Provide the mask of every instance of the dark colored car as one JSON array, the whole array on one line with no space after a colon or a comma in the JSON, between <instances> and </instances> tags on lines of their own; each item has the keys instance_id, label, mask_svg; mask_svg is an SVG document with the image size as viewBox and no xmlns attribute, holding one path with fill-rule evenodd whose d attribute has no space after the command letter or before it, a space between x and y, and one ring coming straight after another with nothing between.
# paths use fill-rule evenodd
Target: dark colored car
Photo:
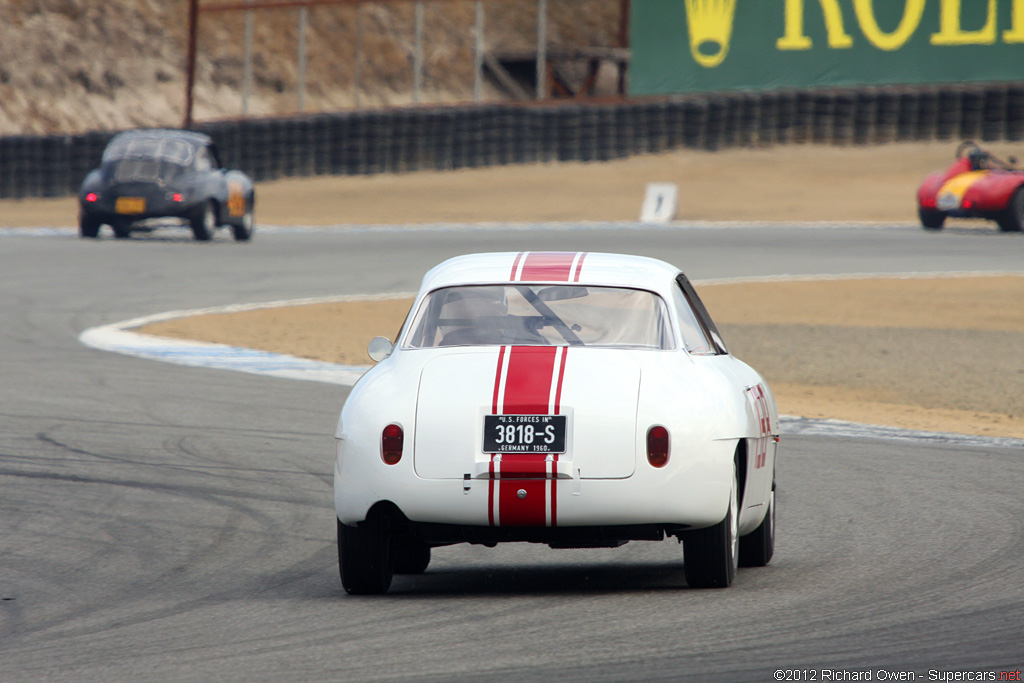
<instances>
[{"instance_id":1,"label":"dark colored car","mask_svg":"<svg viewBox=\"0 0 1024 683\"><path fill-rule=\"evenodd\" d=\"M127 238L132 231L148 231L167 224L150 219L179 218L190 227L196 240L209 241L219 226L230 226L234 239L241 242L251 239L253 232L254 189L251 179L242 172L223 168L211 138L204 134L178 130L137 130L119 133L108 144L102 156L101 165L86 176L80 190L80 235L84 238L96 238L103 224L111 226L117 238Z\"/></svg>"}]
</instances>

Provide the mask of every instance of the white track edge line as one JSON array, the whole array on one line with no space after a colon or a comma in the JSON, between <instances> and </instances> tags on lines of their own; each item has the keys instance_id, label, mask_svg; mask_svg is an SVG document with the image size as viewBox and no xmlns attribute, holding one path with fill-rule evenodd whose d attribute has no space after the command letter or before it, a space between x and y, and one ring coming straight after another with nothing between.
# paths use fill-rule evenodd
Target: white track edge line
<instances>
[{"instance_id":1,"label":"white track edge line","mask_svg":"<svg viewBox=\"0 0 1024 683\"><path fill-rule=\"evenodd\" d=\"M439 223L379 224L278 225L274 224L257 224L257 233L278 234L367 232L448 232L502 230L571 230L645 229L664 230L774 228L817 229L858 229L879 230L920 228L918 223L911 221L728 221L702 220L676 220L662 223L627 221L538 221ZM80 230L73 226L1 226L0 236L61 237L78 236ZM182 232L183 237L191 239L189 233ZM161 226L169 228L178 226Z\"/></svg>"}]
</instances>

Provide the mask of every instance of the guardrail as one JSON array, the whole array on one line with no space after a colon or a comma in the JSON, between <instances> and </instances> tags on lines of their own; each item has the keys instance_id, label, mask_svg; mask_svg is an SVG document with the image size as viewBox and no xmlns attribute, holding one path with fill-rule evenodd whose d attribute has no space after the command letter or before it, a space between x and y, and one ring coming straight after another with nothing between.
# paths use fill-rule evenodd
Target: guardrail
<instances>
[{"instance_id":1,"label":"guardrail","mask_svg":"<svg viewBox=\"0 0 1024 683\"><path fill-rule=\"evenodd\" d=\"M730 147L809 143L844 145L939 139L1024 140L1024 82L962 86L747 92L603 103L496 104L366 111L203 123L194 128L213 137L227 166L247 172L256 181L315 175L344 175L452 169L556 161L602 161L681 148L716 150ZM76 193L85 174L98 164L103 148L115 132L91 132L77 135L0 137L0 198L57 197Z\"/></svg>"}]
</instances>

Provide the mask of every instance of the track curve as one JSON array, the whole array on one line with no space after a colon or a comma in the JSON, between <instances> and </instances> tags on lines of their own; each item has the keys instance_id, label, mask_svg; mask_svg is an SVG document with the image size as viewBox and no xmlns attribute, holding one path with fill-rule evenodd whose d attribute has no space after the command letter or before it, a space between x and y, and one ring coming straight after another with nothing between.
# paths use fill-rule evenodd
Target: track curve
<instances>
[{"instance_id":1,"label":"track curve","mask_svg":"<svg viewBox=\"0 0 1024 683\"><path fill-rule=\"evenodd\" d=\"M576 249L640 253L677 263L693 278L886 272L1021 270L1023 244L1015 237L979 231L930 235L913 228L752 226L655 228L592 225L582 229L547 227L264 232L250 245L155 238L85 242L59 232L47 237L0 236L0 290L4 324L0 332L0 509L2 513L0 597L0 680L277 680L287 678L363 680L514 678L518 680L772 680L775 669L908 670L927 680L928 671L1016 669L1022 664L1024 524L1024 452L1011 448L790 435L783 440L779 468L779 545L775 561L765 569L742 571L732 589L716 592L686 590L678 545L633 543L619 550L559 551L530 547L439 549L427 575L399 578L385 598L345 598L337 581L330 486L333 428L346 388L159 363L88 349L76 337L90 327L167 310L350 293L411 291L428 268L452 254L501 249Z\"/></svg>"}]
</instances>

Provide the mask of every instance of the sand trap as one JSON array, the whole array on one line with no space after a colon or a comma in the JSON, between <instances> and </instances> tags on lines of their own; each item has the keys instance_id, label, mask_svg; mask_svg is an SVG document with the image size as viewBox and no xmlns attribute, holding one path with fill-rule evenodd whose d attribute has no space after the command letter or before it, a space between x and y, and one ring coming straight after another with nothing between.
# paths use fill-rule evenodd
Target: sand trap
<instances>
[{"instance_id":1,"label":"sand trap","mask_svg":"<svg viewBox=\"0 0 1024 683\"><path fill-rule=\"evenodd\" d=\"M703 286L700 291L734 354L758 368L774 387L783 414L823 417L917 429L1024 438L1024 305L1024 277L977 277L969 278L913 280L891 279ZM367 364L366 341L379 334L394 339L408 311L411 300L317 304L177 319L144 327L145 333L278 351L331 362Z\"/></svg>"}]
</instances>

